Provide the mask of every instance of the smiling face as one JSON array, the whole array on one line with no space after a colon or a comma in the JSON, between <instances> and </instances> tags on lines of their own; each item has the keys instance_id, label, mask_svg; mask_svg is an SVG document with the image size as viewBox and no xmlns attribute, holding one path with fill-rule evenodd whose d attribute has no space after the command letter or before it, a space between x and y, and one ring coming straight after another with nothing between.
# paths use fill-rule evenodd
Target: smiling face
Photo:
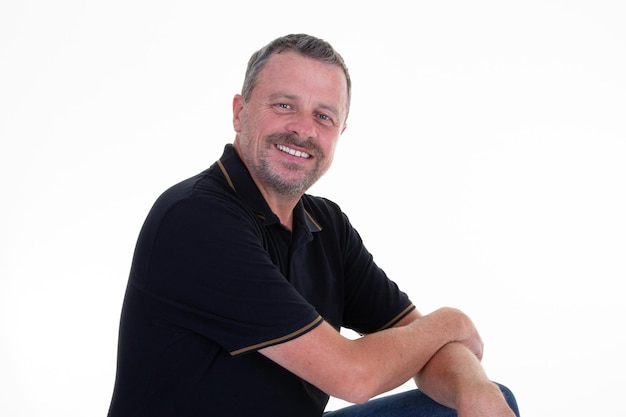
<instances>
[{"instance_id":1,"label":"smiling face","mask_svg":"<svg viewBox=\"0 0 626 417\"><path fill-rule=\"evenodd\" d=\"M233 103L233 122L236 133L234 146L264 195L271 194L293 197L301 195L327 171L331 164L338 139L344 130L348 104L347 83L343 70L339 66L326 64L290 51L271 55L260 73L247 101L240 95L235 96Z\"/></svg>"}]
</instances>

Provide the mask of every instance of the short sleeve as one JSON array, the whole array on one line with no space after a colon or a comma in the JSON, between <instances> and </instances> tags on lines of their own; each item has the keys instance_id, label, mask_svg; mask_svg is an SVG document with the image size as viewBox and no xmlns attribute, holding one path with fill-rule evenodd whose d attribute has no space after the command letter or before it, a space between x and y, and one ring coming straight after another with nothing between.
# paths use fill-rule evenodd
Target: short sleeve
<instances>
[{"instance_id":1,"label":"short sleeve","mask_svg":"<svg viewBox=\"0 0 626 417\"><path fill-rule=\"evenodd\" d=\"M346 290L345 295L344 326L352 329L362 334L372 333L393 326L405 316L415 309L408 296L386 274L374 261L373 257L364 244L359 234L350 224L346 216L345 221L346 227L345 286Z\"/></svg>"}]
</instances>

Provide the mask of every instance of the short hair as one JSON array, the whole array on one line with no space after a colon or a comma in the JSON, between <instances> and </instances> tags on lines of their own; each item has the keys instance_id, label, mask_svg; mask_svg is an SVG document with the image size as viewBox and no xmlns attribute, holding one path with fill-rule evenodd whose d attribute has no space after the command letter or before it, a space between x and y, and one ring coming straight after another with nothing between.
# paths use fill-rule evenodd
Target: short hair
<instances>
[{"instance_id":1,"label":"short hair","mask_svg":"<svg viewBox=\"0 0 626 417\"><path fill-rule=\"evenodd\" d=\"M346 78L347 86L347 102L346 117L350 107L351 91L351 81L347 67L341 55L327 42L319 38L305 34L291 34L277 38L253 54L249 60L245 76L241 94L246 101L249 99L250 95L256 84L259 74L267 62L268 58L273 54L288 51L293 51L298 53L303 56L311 58L327 64L339 66L342 69Z\"/></svg>"}]
</instances>

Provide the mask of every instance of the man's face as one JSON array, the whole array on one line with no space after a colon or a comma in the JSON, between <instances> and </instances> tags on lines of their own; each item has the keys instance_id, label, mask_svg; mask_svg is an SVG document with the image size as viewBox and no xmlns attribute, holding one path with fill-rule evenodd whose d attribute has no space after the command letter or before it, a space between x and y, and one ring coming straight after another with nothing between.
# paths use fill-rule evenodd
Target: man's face
<instances>
[{"instance_id":1,"label":"man's face","mask_svg":"<svg viewBox=\"0 0 626 417\"><path fill-rule=\"evenodd\" d=\"M237 132L234 145L258 186L264 191L293 197L302 194L327 171L331 164L338 139L344 129L347 109L347 87L345 75L340 67L323 63L292 52L271 55L262 70L247 102L238 94L233 101L234 127Z\"/></svg>"}]
</instances>

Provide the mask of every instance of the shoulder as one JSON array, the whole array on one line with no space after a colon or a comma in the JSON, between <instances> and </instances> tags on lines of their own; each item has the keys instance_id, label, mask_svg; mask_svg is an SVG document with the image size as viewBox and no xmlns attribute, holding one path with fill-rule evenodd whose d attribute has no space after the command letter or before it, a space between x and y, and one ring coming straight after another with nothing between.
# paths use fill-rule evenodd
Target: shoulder
<instances>
[{"instance_id":1,"label":"shoulder","mask_svg":"<svg viewBox=\"0 0 626 417\"><path fill-rule=\"evenodd\" d=\"M187 233L191 230L205 229L209 227L214 230L219 230L227 225L255 223L255 217L224 181L209 168L201 173L177 183L166 190L158 197L149 211L142 229L142 234L154 235L166 229L172 232L178 231Z\"/></svg>"},{"instance_id":2,"label":"shoulder","mask_svg":"<svg viewBox=\"0 0 626 417\"><path fill-rule=\"evenodd\" d=\"M164 216L174 208L181 205L190 206L201 206L206 210L212 207L217 208L233 205L238 201L234 193L220 175L216 175L216 171L213 165L211 167L168 188L158 197L153 206L151 211L151 215Z\"/></svg>"}]
</instances>

